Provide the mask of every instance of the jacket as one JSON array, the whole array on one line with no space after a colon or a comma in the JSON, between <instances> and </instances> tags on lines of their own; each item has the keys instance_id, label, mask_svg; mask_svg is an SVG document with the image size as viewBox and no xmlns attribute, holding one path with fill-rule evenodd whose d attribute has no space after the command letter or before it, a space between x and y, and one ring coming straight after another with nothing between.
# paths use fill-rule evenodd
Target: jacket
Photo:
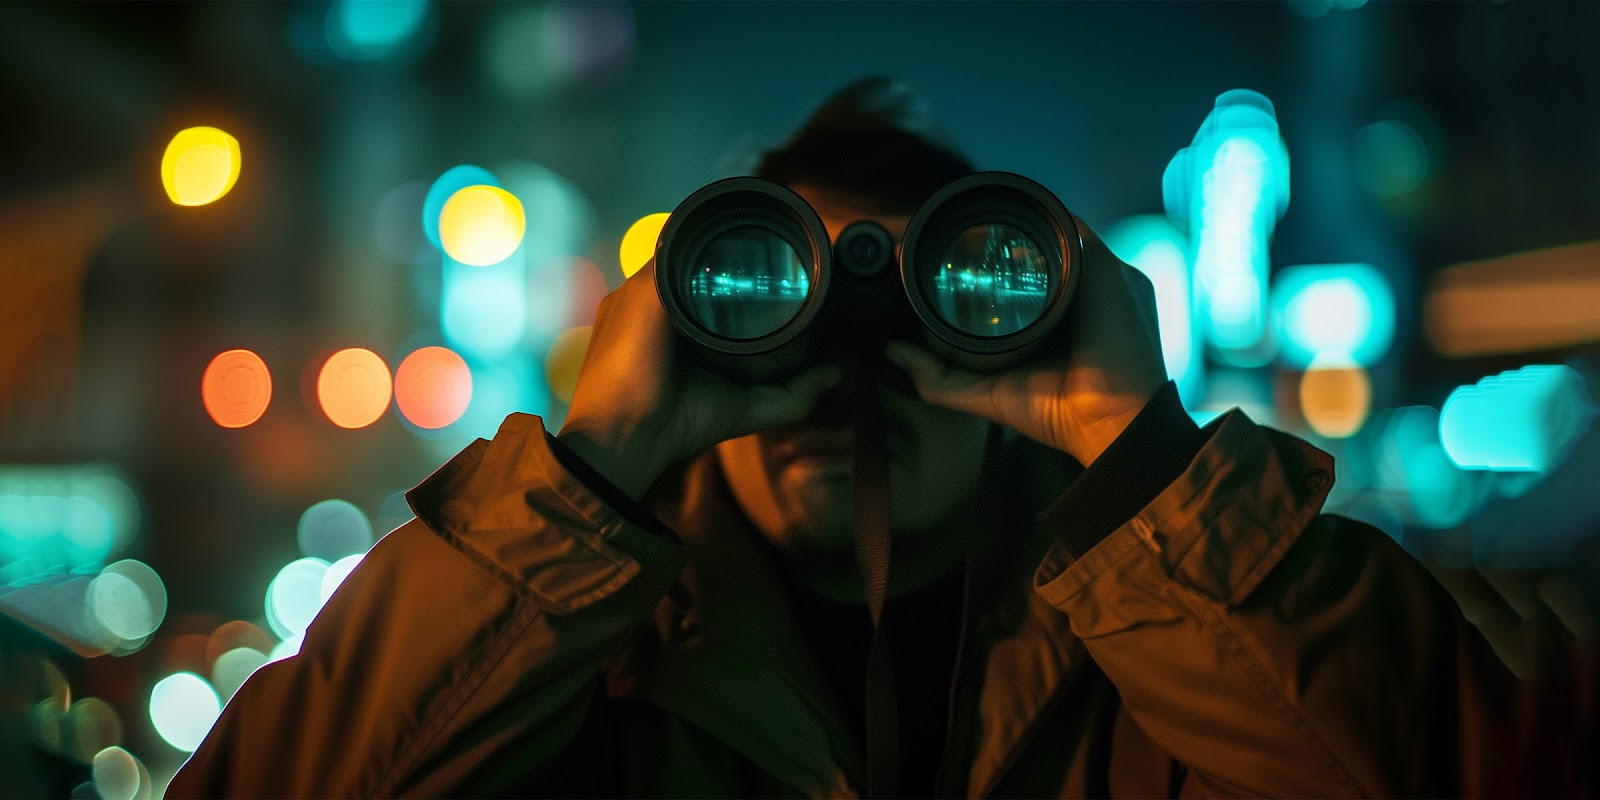
<instances>
[{"instance_id":1,"label":"jacket","mask_svg":"<svg viewBox=\"0 0 1600 800\"><path fill-rule=\"evenodd\" d=\"M771 564L730 499L713 457L698 458L651 490L642 513L600 491L595 476L562 457L538 418L515 413L492 440L477 440L407 495L418 517L384 537L327 603L294 658L266 665L247 681L169 788L169 796L856 796L864 785L862 745L843 722L797 636ZM950 748L937 785L949 795L1047 797L1270 796L1274 797L1571 796L1586 759L1576 727L1557 719L1572 687L1521 683L1503 666L1439 584L1388 536L1366 525L1319 513L1334 476L1329 455L1234 411L1209 425L1197 451L1155 495L1085 548L1061 532L1095 509L1069 507L1074 468L1023 442L1010 457L1031 497L994 567L996 592L974 624L974 656L959 674Z\"/></svg>"}]
</instances>

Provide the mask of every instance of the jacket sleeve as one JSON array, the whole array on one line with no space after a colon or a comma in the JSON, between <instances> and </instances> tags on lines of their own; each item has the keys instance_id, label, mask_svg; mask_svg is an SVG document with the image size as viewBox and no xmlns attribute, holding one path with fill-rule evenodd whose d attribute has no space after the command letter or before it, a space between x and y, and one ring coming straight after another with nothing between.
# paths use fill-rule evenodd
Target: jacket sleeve
<instances>
[{"instance_id":1,"label":"jacket sleeve","mask_svg":"<svg viewBox=\"0 0 1600 800\"><path fill-rule=\"evenodd\" d=\"M1081 521L1105 515L1069 494L1040 517L1060 532L1035 577L1036 592L1064 614L1143 732L1186 766L1193 788L1206 795L1322 797L1431 796L1578 796L1593 713L1575 710L1578 702L1594 703L1593 676L1568 672L1541 684L1518 682L1429 573L1386 535L1368 526L1319 512L1332 482L1332 458L1299 440L1261 427L1235 411L1207 428L1175 478L1100 531L1085 530Z\"/></svg>"},{"instance_id":2,"label":"jacket sleeve","mask_svg":"<svg viewBox=\"0 0 1600 800\"><path fill-rule=\"evenodd\" d=\"M382 538L341 586L308 630L299 655L260 668L233 697L209 735L168 787L173 797L479 796L505 789L504 780L550 762L583 724L603 664L650 613L682 570L682 549L653 521L607 504L562 464L537 417L514 413L492 441L477 441L407 495L418 518Z\"/></svg>"}]
</instances>

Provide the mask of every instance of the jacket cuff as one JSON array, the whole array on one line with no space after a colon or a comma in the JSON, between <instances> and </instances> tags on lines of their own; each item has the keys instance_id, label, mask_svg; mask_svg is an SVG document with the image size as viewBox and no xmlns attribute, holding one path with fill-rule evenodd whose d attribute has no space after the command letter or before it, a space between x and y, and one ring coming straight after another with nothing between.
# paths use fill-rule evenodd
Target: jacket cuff
<instances>
[{"instance_id":1,"label":"jacket cuff","mask_svg":"<svg viewBox=\"0 0 1600 800\"><path fill-rule=\"evenodd\" d=\"M1186 470L1210 437L1199 428L1182 406L1174 382L1168 380L1110 446L1056 500L1039 513L1038 523L1058 532L1058 541L1072 555L1082 556L1145 507Z\"/></svg>"},{"instance_id":2,"label":"jacket cuff","mask_svg":"<svg viewBox=\"0 0 1600 800\"><path fill-rule=\"evenodd\" d=\"M581 482L624 518L643 529L675 542L680 541L677 533L663 523L641 503L633 499L574 452L557 437L545 431L546 443L557 460Z\"/></svg>"},{"instance_id":3,"label":"jacket cuff","mask_svg":"<svg viewBox=\"0 0 1600 800\"><path fill-rule=\"evenodd\" d=\"M645 570L669 570L674 577L683 564L683 553L670 531L654 516L636 507L625 510L594 490L595 481L586 481L559 458L539 416L517 413L508 416L492 441L477 440L406 495L418 519L472 560L503 579L553 613L569 613L615 593Z\"/></svg>"}]
</instances>

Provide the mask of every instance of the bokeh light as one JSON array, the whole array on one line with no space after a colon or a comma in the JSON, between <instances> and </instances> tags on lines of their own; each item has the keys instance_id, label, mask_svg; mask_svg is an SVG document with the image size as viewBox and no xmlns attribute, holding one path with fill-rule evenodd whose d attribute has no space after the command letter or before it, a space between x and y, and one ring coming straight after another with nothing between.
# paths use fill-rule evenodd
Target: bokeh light
<instances>
[{"instance_id":1,"label":"bokeh light","mask_svg":"<svg viewBox=\"0 0 1600 800\"><path fill-rule=\"evenodd\" d=\"M329 566L323 577L320 588L320 602L325 605L345 579L354 571L364 557L364 553L357 553L338 559Z\"/></svg>"},{"instance_id":2,"label":"bokeh light","mask_svg":"<svg viewBox=\"0 0 1600 800\"><path fill-rule=\"evenodd\" d=\"M239 143L233 136L217 128L202 126L185 129L176 134L166 148L161 164L162 182L171 201L180 206L200 206L216 201L228 193L236 183L241 169L241 155Z\"/></svg>"},{"instance_id":3,"label":"bokeh light","mask_svg":"<svg viewBox=\"0 0 1600 800\"><path fill-rule=\"evenodd\" d=\"M303 632L285 639L275 646L268 656L268 663L274 662L289 658L298 654L303 643Z\"/></svg>"},{"instance_id":4,"label":"bokeh light","mask_svg":"<svg viewBox=\"0 0 1600 800\"><path fill-rule=\"evenodd\" d=\"M1302 374L1298 391L1302 414L1309 427L1319 435L1330 438L1346 438L1359 431L1371 410L1372 390L1369 376L1363 368L1343 357L1322 356Z\"/></svg>"},{"instance_id":5,"label":"bokeh light","mask_svg":"<svg viewBox=\"0 0 1600 800\"><path fill-rule=\"evenodd\" d=\"M1199 330L1221 362L1238 366L1260 366L1270 359L1273 339L1266 335L1267 250L1277 221L1285 213L1289 199L1289 156L1279 132L1274 106L1263 94L1247 90L1232 90L1217 96L1213 109L1202 123L1190 146L1177 152L1163 175L1163 202L1170 218L1190 231L1193 243L1193 289Z\"/></svg>"},{"instance_id":6,"label":"bokeh light","mask_svg":"<svg viewBox=\"0 0 1600 800\"><path fill-rule=\"evenodd\" d=\"M527 291L524 270L516 258L492 266L475 268L448 261L444 265L445 280L441 306L441 328L447 342L458 352L475 361L494 361L516 352L523 344L527 321L526 305Z\"/></svg>"},{"instance_id":7,"label":"bokeh light","mask_svg":"<svg viewBox=\"0 0 1600 800\"><path fill-rule=\"evenodd\" d=\"M1424 529L1450 529L1460 524L1471 512L1480 498L1474 475L1459 468L1446 454L1439 438L1439 412L1431 406L1410 406L1387 412L1374 453L1378 486L1398 492L1403 502L1406 522Z\"/></svg>"},{"instance_id":8,"label":"bokeh light","mask_svg":"<svg viewBox=\"0 0 1600 800\"><path fill-rule=\"evenodd\" d=\"M98 473L77 484L73 493L90 500L99 505L108 516L112 526L113 540L108 556L118 553L130 543L137 531L140 519L139 501L129 485L114 474Z\"/></svg>"},{"instance_id":9,"label":"bokeh light","mask_svg":"<svg viewBox=\"0 0 1600 800\"><path fill-rule=\"evenodd\" d=\"M150 717L160 737L174 748L191 753L200 745L220 714L221 704L217 694L205 679L191 672L179 672L162 679L152 689L149 706Z\"/></svg>"},{"instance_id":10,"label":"bokeh light","mask_svg":"<svg viewBox=\"0 0 1600 800\"><path fill-rule=\"evenodd\" d=\"M0 585L53 570L68 570L92 574L99 570L109 556L124 549L133 539L139 520L138 502L130 488L103 464L64 466L32 465L0 468Z\"/></svg>"},{"instance_id":11,"label":"bokeh light","mask_svg":"<svg viewBox=\"0 0 1600 800\"><path fill-rule=\"evenodd\" d=\"M238 647L225 652L216 659L211 668L212 683L224 705L254 672L269 661L267 653L250 647Z\"/></svg>"},{"instance_id":12,"label":"bokeh light","mask_svg":"<svg viewBox=\"0 0 1600 800\"><path fill-rule=\"evenodd\" d=\"M441 246L449 256L459 262L474 266L489 266L506 260L521 244L526 226L523 206L516 196L496 186L474 185L460 189L446 201L441 211L439 226Z\"/></svg>"},{"instance_id":13,"label":"bokeh light","mask_svg":"<svg viewBox=\"0 0 1600 800\"><path fill-rule=\"evenodd\" d=\"M353 429L366 427L379 419L387 408L391 394L390 372L383 360L370 350L359 348L347 348L331 355L321 368L317 381L317 394L320 407L329 420L339 427Z\"/></svg>"},{"instance_id":14,"label":"bokeh light","mask_svg":"<svg viewBox=\"0 0 1600 800\"><path fill-rule=\"evenodd\" d=\"M330 564L322 559L308 557L294 561L283 567L271 581L267 590L265 606L268 624L281 639L288 639L303 633L321 608L321 584Z\"/></svg>"},{"instance_id":15,"label":"bokeh light","mask_svg":"<svg viewBox=\"0 0 1600 800\"><path fill-rule=\"evenodd\" d=\"M380 59L402 50L423 26L428 16L429 4L424 0L336 0L329 6L327 21L327 44L333 53L348 61L370 61Z\"/></svg>"},{"instance_id":16,"label":"bokeh light","mask_svg":"<svg viewBox=\"0 0 1600 800\"><path fill-rule=\"evenodd\" d=\"M1445 356L1460 357L1562 348L1600 340L1600 275L1593 266L1600 261L1600 242L1585 242L1573 245L1547 248L1448 267L1431 276L1423 308L1423 330L1431 346Z\"/></svg>"},{"instance_id":17,"label":"bokeh light","mask_svg":"<svg viewBox=\"0 0 1600 800\"><path fill-rule=\"evenodd\" d=\"M219 354L210 361L202 376L201 389L203 405L214 422L224 428L241 428L252 424L261 418L270 403L272 392L271 375L264 361L255 353L247 349L232 349Z\"/></svg>"},{"instance_id":18,"label":"bokeh light","mask_svg":"<svg viewBox=\"0 0 1600 800\"><path fill-rule=\"evenodd\" d=\"M476 185L500 186L499 182L495 176L483 168L473 165L458 165L447 170L431 184L424 197L422 212L422 222L424 235L431 244L442 249L440 237L440 216L447 201L460 189Z\"/></svg>"},{"instance_id":19,"label":"bokeh light","mask_svg":"<svg viewBox=\"0 0 1600 800\"><path fill-rule=\"evenodd\" d=\"M1368 190L1379 196L1392 197L1408 193L1416 189L1429 173L1429 156L1424 139L1414 128L1402 121L1390 119L1376 122L1355 131L1353 158L1357 180Z\"/></svg>"},{"instance_id":20,"label":"bokeh light","mask_svg":"<svg viewBox=\"0 0 1600 800\"><path fill-rule=\"evenodd\" d=\"M1203 365L1191 315L1191 271L1188 254L1189 239L1163 215L1142 215L1122 220L1107 227L1102 237L1110 250L1122 260L1143 272L1152 282L1156 298L1159 331L1167 374L1177 386L1186 405L1197 401Z\"/></svg>"},{"instance_id":21,"label":"bokeh light","mask_svg":"<svg viewBox=\"0 0 1600 800\"><path fill-rule=\"evenodd\" d=\"M667 212L648 214L634 222L623 236L619 252L620 265L625 278L630 277L636 273L654 257L657 243L661 232L669 216Z\"/></svg>"},{"instance_id":22,"label":"bokeh light","mask_svg":"<svg viewBox=\"0 0 1600 800\"><path fill-rule=\"evenodd\" d=\"M581 326L563 332L552 345L546 357L546 376L551 393L563 402L570 403L584 359L592 337L592 326Z\"/></svg>"},{"instance_id":23,"label":"bokeh light","mask_svg":"<svg viewBox=\"0 0 1600 800\"><path fill-rule=\"evenodd\" d=\"M330 562L351 554L366 552L373 542L373 531L368 517L352 503L338 499L330 499L316 503L303 512L297 524L297 540L301 553L306 556Z\"/></svg>"},{"instance_id":24,"label":"bokeh light","mask_svg":"<svg viewBox=\"0 0 1600 800\"><path fill-rule=\"evenodd\" d=\"M1360 366L1373 366L1385 355L1393 339L1395 320L1395 301L1387 279L1376 268L1363 264L1333 264L1284 267L1275 277L1272 292L1273 319L1279 335L1279 357L1289 366L1300 369L1307 367L1320 355L1343 356Z\"/></svg>"},{"instance_id":25,"label":"bokeh light","mask_svg":"<svg viewBox=\"0 0 1600 800\"><path fill-rule=\"evenodd\" d=\"M472 392L472 378L467 364L459 355L444 347L431 346L418 349L404 358L395 372L394 383L395 402L401 414L412 424L425 429L437 429L447 426L459 419L470 403Z\"/></svg>"},{"instance_id":26,"label":"bokeh light","mask_svg":"<svg viewBox=\"0 0 1600 800\"><path fill-rule=\"evenodd\" d=\"M1459 387L1450 394L1439 413L1439 436L1450 459L1457 465L1470 469L1543 472L1559 461L1573 441L1586 430L1596 414L1579 373L1566 365L1533 365L1487 377L1470 386Z\"/></svg>"},{"instance_id":27,"label":"bokeh light","mask_svg":"<svg viewBox=\"0 0 1600 800\"><path fill-rule=\"evenodd\" d=\"M565 256L556 256L529 268L527 280L527 329L529 349L536 352L547 349L555 337L570 326L568 320L573 312L577 259Z\"/></svg>"},{"instance_id":28,"label":"bokeh light","mask_svg":"<svg viewBox=\"0 0 1600 800\"><path fill-rule=\"evenodd\" d=\"M547 425L555 422L549 417L550 397L544 377L543 364L530 364L520 359L473 366L474 394L466 414L452 428L463 437L492 438L508 414L515 412L544 415ZM450 444L448 449L441 448L438 456L448 458L461 448L459 444Z\"/></svg>"},{"instance_id":29,"label":"bokeh light","mask_svg":"<svg viewBox=\"0 0 1600 800\"><path fill-rule=\"evenodd\" d=\"M87 610L96 624L103 630L124 641L137 641L154 633L163 621L167 608L167 595L163 581L151 567L137 560L126 559L106 566L89 584L86 599Z\"/></svg>"},{"instance_id":30,"label":"bokeh light","mask_svg":"<svg viewBox=\"0 0 1600 800\"><path fill-rule=\"evenodd\" d=\"M264 653L269 651L273 645L273 640L268 634L252 623L241 620L233 620L224 623L216 628L207 638L205 649L205 663L214 664L221 655L231 650L242 648L254 649Z\"/></svg>"},{"instance_id":31,"label":"bokeh light","mask_svg":"<svg viewBox=\"0 0 1600 800\"><path fill-rule=\"evenodd\" d=\"M109 555L116 538L112 517L101 504L92 498L76 494L64 498L64 522L62 532L69 563L84 565L101 562Z\"/></svg>"},{"instance_id":32,"label":"bokeh light","mask_svg":"<svg viewBox=\"0 0 1600 800\"><path fill-rule=\"evenodd\" d=\"M589 201L573 182L543 165L530 161L520 160L496 165L494 172L501 179L499 185L517 197L525 210L526 228L522 244L524 263L531 267L540 266L551 260L585 250L594 227L594 211Z\"/></svg>"},{"instance_id":33,"label":"bokeh light","mask_svg":"<svg viewBox=\"0 0 1600 800\"><path fill-rule=\"evenodd\" d=\"M121 743L123 730L122 722L116 711L105 701L97 697L87 697L73 703L63 721L60 751L80 761L88 764L97 753L107 747Z\"/></svg>"},{"instance_id":34,"label":"bokeh light","mask_svg":"<svg viewBox=\"0 0 1600 800\"><path fill-rule=\"evenodd\" d=\"M94 755L91 768L92 779L99 797L103 800L136 800L141 794L141 773L139 761L123 747L113 745L102 749ZM144 793L148 796L148 788Z\"/></svg>"}]
</instances>

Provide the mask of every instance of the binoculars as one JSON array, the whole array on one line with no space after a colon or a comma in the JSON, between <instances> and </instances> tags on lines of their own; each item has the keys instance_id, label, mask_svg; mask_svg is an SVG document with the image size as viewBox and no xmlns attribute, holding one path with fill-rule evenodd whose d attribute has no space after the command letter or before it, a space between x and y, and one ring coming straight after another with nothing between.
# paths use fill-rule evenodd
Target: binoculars
<instances>
[{"instance_id":1,"label":"binoculars","mask_svg":"<svg viewBox=\"0 0 1600 800\"><path fill-rule=\"evenodd\" d=\"M1080 271L1083 242L1074 218L1053 194L1035 182L1011 173L982 172L954 181L934 194L914 213L898 246L889 231L871 220L851 223L832 241L818 213L798 194L776 183L753 177L726 178L695 191L672 212L656 244L656 291L673 326L704 364L732 379L749 382L777 381L821 360L878 352L891 338L918 341L949 362L978 372L996 371L1020 363L1047 342L1066 317Z\"/></svg>"}]
</instances>

